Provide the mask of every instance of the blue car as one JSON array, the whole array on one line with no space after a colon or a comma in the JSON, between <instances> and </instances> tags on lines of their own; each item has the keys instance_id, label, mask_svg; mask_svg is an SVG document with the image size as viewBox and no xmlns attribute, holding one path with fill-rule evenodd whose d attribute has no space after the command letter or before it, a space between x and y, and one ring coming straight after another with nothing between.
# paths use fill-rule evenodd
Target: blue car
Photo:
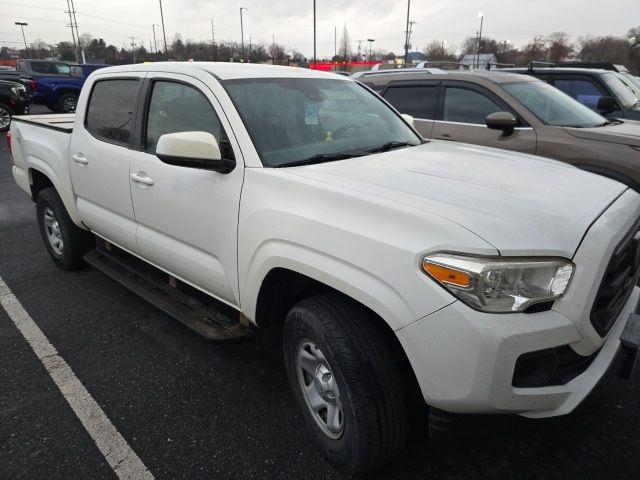
<instances>
[{"instance_id":1,"label":"blue car","mask_svg":"<svg viewBox=\"0 0 640 480\"><path fill-rule=\"evenodd\" d=\"M17 68L23 77L29 80L32 99L33 103L47 106L51 110L55 112L70 113L75 112L78 97L85 80L91 72L109 65L97 64L70 64L54 60L45 60L23 59L18 61Z\"/></svg>"}]
</instances>

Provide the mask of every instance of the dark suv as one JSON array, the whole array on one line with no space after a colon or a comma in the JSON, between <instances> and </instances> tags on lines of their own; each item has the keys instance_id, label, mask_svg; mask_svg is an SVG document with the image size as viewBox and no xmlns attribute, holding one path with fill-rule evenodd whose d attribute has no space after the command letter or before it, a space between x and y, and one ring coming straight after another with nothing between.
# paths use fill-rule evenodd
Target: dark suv
<instances>
[{"instance_id":1,"label":"dark suv","mask_svg":"<svg viewBox=\"0 0 640 480\"><path fill-rule=\"evenodd\" d=\"M640 120L640 99L634 94L633 90L619 73L608 70L600 69L553 67L531 67L529 68L518 68L500 69L503 71L526 74L536 77L549 83L593 110L610 117Z\"/></svg>"},{"instance_id":2,"label":"dark suv","mask_svg":"<svg viewBox=\"0 0 640 480\"><path fill-rule=\"evenodd\" d=\"M0 132L8 130L11 122L11 117L15 114L29 114L29 100L26 89L22 83L0 80Z\"/></svg>"}]
</instances>

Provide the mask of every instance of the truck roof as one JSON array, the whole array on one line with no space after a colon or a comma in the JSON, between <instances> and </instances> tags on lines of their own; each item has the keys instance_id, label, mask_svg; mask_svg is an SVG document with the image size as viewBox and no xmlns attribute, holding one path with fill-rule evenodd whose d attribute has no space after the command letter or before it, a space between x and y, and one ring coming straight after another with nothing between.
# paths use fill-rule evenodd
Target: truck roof
<instances>
[{"instance_id":1,"label":"truck roof","mask_svg":"<svg viewBox=\"0 0 640 480\"><path fill-rule=\"evenodd\" d=\"M293 78L327 78L349 80L344 76L303 68L275 65L240 63L218 62L154 62L103 68L98 71L99 75L114 73L155 71L187 74L195 69L210 73L222 80L249 78L288 77Z\"/></svg>"}]
</instances>

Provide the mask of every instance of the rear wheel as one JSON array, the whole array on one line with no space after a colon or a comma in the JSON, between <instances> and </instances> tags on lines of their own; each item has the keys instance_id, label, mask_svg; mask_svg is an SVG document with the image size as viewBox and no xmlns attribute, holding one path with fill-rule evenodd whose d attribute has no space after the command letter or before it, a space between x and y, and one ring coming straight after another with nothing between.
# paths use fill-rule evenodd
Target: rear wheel
<instances>
[{"instance_id":1,"label":"rear wheel","mask_svg":"<svg viewBox=\"0 0 640 480\"><path fill-rule=\"evenodd\" d=\"M372 321L369 312L351 300L336 294L324 294L301 301L293 307L286 319L283 336L285 362L291 389L302 413L309 433L322 454L338 469L351 474L362 474L372 471L396 457L404 446L408 428L408 418L404 386L394 358L383 334Z\"/></svg>"},{"instance_id":2,"label":"rear wheel","mask_svg":"<svg viewBox=\"0 0 640 480\"><path fill-rule=\"evenodd\" d=\"M8 130L10 126L11 118L13 114L12 110L8 107L0 103L0 133Z\"/></svg>"},{"instance_id":3,"label":"rear wheel","mask_svg":"<svg viewBox=\"0 0 640 480\"><path fill-rule=\"evenodd\" d=\"M59 99L58 104L58 110L63 113L74 113L76 109L77 105L78 95L69 93L67 94L62 94Z\"/></svg>"},{"instance_id":4,"label":"rear wheel","mask_svg":"<svg viewBox=\"0 0 640 480\"><path fill-rule=\"evenodd\" d=\"M40 232L48 252L56 264L61 268L67 270L74 270L84 266L83 256L94 247L95 242L92 234L76 226L69 216L56 190L52 187L42 190L38 195L36 206L37 216Z\"/></svg>"}]
</instances>

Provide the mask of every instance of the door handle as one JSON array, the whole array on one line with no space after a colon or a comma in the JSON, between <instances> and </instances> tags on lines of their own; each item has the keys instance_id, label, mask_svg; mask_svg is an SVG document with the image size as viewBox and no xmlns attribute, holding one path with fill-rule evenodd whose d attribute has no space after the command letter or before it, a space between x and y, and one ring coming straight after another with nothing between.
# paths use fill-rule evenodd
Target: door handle
<instances>
[{"instance_id":1,"label":"door handle","mask_svg":"<svg viewBox=\"0 0 640 480\"><path fill-rule=\"evenodd\" d=\"M150 177L141 175L134 173L132 174L131 175L131 179L136 182L139 183L149 186L150 186L154 185L154 181Z\"/></svg>"},{"instance_id":2,"label":"door handle","mask_svg":"<svg viewBox=\"0 0 640 480\"><path fill-rule=\"evenodd\" d=\"M87 159L81 154L74 154L73 153L72 158L76 163L80 164L85 165L89 163Z\"/></svg>"},{"instance_id":3,"label":"door handle","mask_svg":"<svg viewBox=\"0 0 640 480\"><path fill-rule=\"evenodd\" d=\"M456 140L453 138L448 134L443 134L441 135L436 137L437 140L454 141Z\"/></svg>"}]
</instances>

